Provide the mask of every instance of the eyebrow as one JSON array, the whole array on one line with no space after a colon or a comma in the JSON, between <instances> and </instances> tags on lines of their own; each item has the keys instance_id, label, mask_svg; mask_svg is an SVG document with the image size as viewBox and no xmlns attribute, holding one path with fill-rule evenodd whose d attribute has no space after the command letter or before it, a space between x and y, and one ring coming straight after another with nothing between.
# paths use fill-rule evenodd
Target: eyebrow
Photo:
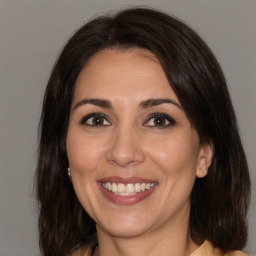
<instances>
[{"instance_id":1,"label":"eyebrow","mask_svg":"<svg viewBox=\"0 0 256 256\"><path fill-rule=\"evenodd\" d=\"M169 99L165 98L161 98L159 99L149 99L141 102L140 105L141 108L144 109L150 108L156 106L167 103L172 104L176 106L180 109L182 110L182 108L180 104L179 105L176 101Z\"/></svg>"},{"instance_id":2,"label":"eyebrow","mask_svg":"<svg viewBox=\"0 0 256 256\"><path fill-rule=\"evenodd\" d=\"M159 99L148 99L144 101L142 101L139 105L140 108L145 109L160 105L165 103L172 104L176 106L181 109L183 108L175 101L170 99L165 98L161 98ZM76 104L73 109L74 110L79 107L84 105L89 104L95 105L103 108L107 108L112 109L113 107L110 101L103 99L98 99L94 98L96 99L84 99L80 101L77 103Z\"/></svg>"},{"instance_id":3,"label":"eyebrow","mask_svg":"<svg viewBox=\"0 0 256 256\"><path fill-rule=\"evenodd\" d=\"M84 99L82 100L77 103L76 104L73 109L74 110L79 107L83 105L90 104L98 106L104 108L113 108L111 103L110 102L110 101L102 99Z\"/></svg>"}]
</instances>

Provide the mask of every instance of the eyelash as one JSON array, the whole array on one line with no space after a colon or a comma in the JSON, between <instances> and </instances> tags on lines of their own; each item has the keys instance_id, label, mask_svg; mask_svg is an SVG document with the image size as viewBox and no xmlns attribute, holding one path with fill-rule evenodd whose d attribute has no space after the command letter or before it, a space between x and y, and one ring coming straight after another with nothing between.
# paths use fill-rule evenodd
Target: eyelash
<instances>
[{"instance_id":1,"label":"eyelash","mask_svg":"<svg viewBox=\"0 0 256 256\"><path fill-rule=\"evenodd\" d=\"M147 118L145 123L144 124L144 125L149 126L151 126L155 128L159 128L162 129L167 128L173 125L175 125L176 121L170 116L166 114L162 113L154 113L152 114ZM154 119L156 120L158 118L162 118L164 121L165 122L163 126L161 125L147 125L148 122ZM165 124L167 120L168 124Z\"/></svg>"},{"instance_id":2,"label":"eyelash","mask_svg":"<svg viewBox=\"0 0 256 256\"><path fill-rule=\"evenodd\" d=\"M81 119L80 124L83 125L91 126L93 127L108 126L110 125L110 121L109 123L107 116L105 114L99 113L92 113L90 114L85 116ZM91 119L92 123L94 118L102 118L103 120L103 124L89 124L88 121L89 120ZM106 123L106 120L109 124L104 124L105 121Z\"/></svg>"},{"instance_id":3,"label":"eyelash","mask_svg":"<svg viewBox=\"0 0 256 256\"><path fill-rule=\"evenodd\" d=\"M162 113L154 113L150 115L143 124L144 125L150 127L162 129L167 128L171 126L175 125L176 121L173 118L166 114ZM100 113L92 113L90 114L85 116L81 119L80 124L89 126L94 127L108 126L112 124L108 121L108 117L104 114ZM158 125L154 123L152 124L148 124L151 120L156 119L158 118L162 118L164 122L164 125ZM103 123L99 124L93 124L93 122L95 118L96 118L104 119L99 121L103 121ZM104 124L106 122L109 124ZM90 123L87 122L90 121ZM165 123L168 122L168 124Z\"/></svg>"}]
</instances>

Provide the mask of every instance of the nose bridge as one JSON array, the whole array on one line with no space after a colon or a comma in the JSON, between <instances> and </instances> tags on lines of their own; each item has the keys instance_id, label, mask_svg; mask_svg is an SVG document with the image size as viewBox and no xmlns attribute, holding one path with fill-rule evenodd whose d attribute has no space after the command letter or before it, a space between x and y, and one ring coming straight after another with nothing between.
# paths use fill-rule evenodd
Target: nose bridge
<instances>
[{"instance_id":1,"label":"nose bridge","mask_svg":"<svg viewBox=\"0 0 256 256\"><path fill-rule=\"evenodd\" d=\"M111 144L108 153L108 160L117 164L124 167L130 165L137 164L144 161L144 156L142 148L140 144L139 137L139 133L138 129L131 124L123 123L125 124L119 124L113 131L111 138Z\"/></svg>"}]
</instances>

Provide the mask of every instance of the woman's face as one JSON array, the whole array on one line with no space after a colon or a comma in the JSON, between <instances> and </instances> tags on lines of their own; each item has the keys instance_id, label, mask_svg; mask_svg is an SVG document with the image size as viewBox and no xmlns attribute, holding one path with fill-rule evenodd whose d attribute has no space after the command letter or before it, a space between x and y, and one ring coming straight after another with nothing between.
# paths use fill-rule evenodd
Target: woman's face
<instances>
[{"instance_id":1,"label":"woman's face","mask_svg":"<svg viewBox=\"0 0 256 256\"><path fill-rule=\"evenodd\" d=\"M135 236L159 230L167 232L188 224L190 208L190 194L196 177L204 177L210 164L211 150L208 145L200 145L198 134L189 121L177 97L170 86L158 61L150 52L140 49L121 50L113 49L104 50L93 56L81 73L77 82L70 114L70 119L67 137L67 151L73 185L78 198L85 210L95 221L98 232L102 231L120 237Z\"/></svg>"}]
</instances>

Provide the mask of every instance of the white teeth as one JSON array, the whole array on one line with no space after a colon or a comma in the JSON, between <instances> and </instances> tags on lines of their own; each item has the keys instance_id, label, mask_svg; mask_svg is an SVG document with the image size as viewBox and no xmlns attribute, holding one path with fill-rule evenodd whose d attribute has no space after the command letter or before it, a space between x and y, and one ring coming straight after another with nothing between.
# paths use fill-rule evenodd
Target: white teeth
<instances>
[{"instance_id":1,"label":"white teeth","mask_svg":"<svg viewBox=\"0 0 256 256\"><path fill-rule=\"evenodd\" d=\"M140 192L141 190L141 188L140 183L136 183L135 186L135 192Z\"/></svg>"},{"instance_id":2,"label":"white teeth","mask_svg":"<svg viewBox=\"0 0 256 256\"><path fill-rule=\"evenodd\" d=\"M121 183L118 183L118 188L117 192L120 193L122 193L126 191L125 185Z\"/></svg>"},{"instance_id":3,"label":"white teeth","mask_svg":"<svg viewBox=\"0 0 256 256\"><path fill-rule=\"evenodd\" d=\"M108 181L106 184L106 189L110 191L112 190L112 187L110 183Z\"/></svg>"},{"instance_id":4,"label":"white teeth","mask_svg":"<svg viewBox=\"0 0 256 256\"><path fill-rule=\"evenodd\" d=\"M102 183L103 188L104 188L107 190L119 195L126 196L133 195L140 192L143 192L150 189L154 187L154 183L134 183L136 184L131 183L124 185L126 184L120 183L115 183L105 182L107 183Z\"/></svg>"},{"instance_id":5,"label":"white teeth","mask_svg":"<svg viewBox=\"0 0 256 256\"><path fill-rule=\"evenodd\" d=\"M134 185L132 184L127 184L126 187L126 193L134 193Z\"/></svg>"},{"instance_id":6,"label":"white teeth","mask_svg":"<svg viewBox=\"0 0 256 256\"><path fill-rule=\"evenodd\" d=\"M118 188L116 184L114 182L112 185L112 190L111 188L112 192L117 192L118 190Z\"/></svg>"}]
</instances>

